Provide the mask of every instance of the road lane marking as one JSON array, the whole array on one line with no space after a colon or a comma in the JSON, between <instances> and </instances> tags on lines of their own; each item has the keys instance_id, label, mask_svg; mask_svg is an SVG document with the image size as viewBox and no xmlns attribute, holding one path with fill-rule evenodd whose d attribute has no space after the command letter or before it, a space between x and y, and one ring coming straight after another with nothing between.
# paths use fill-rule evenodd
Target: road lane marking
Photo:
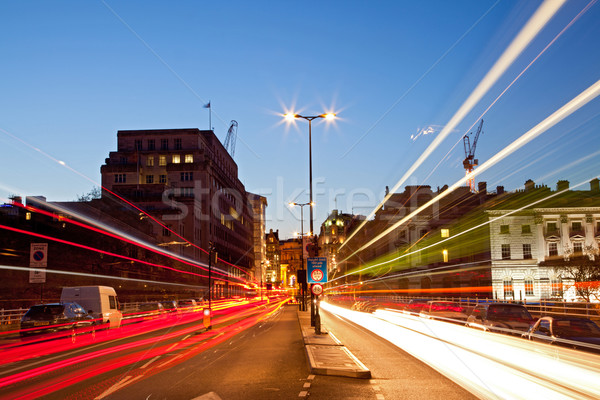
<instances>
[{"instance_id":1,"label":"road lane marking","mask_svg":"<svg viewBox=\"0 0 600 400\"><path fill-rule=\"evenodd\" d=\"M140 369L144 369L149 365L155 361L162 356L156 356L141 367L140 368Z\"/></svg>"},{"instance_id":2,"label":"road lane marking","mask_svg":"<svg viewBox=\"0 0 600 400\"><path fill-rule=\"evenodd\" d=\"M307 397L308 393L308 391L302 391L300 392L298 397Z\"/></svg>"},{"instance_id":3,"label":"road lane marking","mask_svg":"<svg viewBox=\"0 0 600 400\"><path fill-rule=\"evenodd\" d=\"M311 387L311 383L309 382L305 382L307 383L304 383L303 387L305 388L309 388Z\"/></svg>"}]
</instances>

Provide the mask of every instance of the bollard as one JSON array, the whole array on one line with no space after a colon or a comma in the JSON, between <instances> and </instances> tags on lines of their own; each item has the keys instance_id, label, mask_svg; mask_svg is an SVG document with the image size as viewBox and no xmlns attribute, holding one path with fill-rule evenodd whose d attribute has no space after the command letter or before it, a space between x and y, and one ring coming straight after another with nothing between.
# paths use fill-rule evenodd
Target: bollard
<instances>
[{"instance_id":1,"label":"bollard","mask_svg":"<svg viewBox=\"0 0 600 400\"><path fill-rule=\"evenodd\" d=\"M321 335L321 326L320 315L318 312L315 316L315 334Z\"/></svg>"}]
</instances>

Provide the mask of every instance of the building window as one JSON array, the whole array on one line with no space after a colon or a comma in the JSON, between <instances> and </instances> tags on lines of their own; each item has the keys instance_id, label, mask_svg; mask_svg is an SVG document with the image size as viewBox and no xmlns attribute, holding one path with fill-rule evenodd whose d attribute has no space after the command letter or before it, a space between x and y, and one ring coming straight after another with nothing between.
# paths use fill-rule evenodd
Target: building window
<instances>
[{"instance_id":1,"label":"building window","mask_svg":"<svg viewBox=\"0 0 600 400\"><path fill-rule=\"evenodd\" d=\"M551 280L551 296L555 297L559 297L562 296L562 281L561 277L553 277Z\"/></svg>"},{"instance_id":2,"label":"building window","mask_svg":"<svg viewBox=\"0 0 600 400\"><path fill-rule=\"evenodd\" d=\"M168 150L168 139L161 139L161 150Z\"/></svg>"},{"instance_id":3,"label":"building window","mask_svg":"<svg viewBox=\"0 0 600 400\"><path fill-rule=\"evenodd\" d=\"M182 148L182 140L181 138L178 138L174 139L174 144L175 150L181 150Z\"/></svg>"},{"instance_id":4,"label":"building window","mask_svg":"<svg viewBox=\"0 0 600 400\"><path fill-rule=\"evenodd\" d=\"M444 238L448 238L450 236L449 233L449 229L441 229L441 237Z\"/></svg>"},{"instance_id":5,"label":"building window","mask_svg":"<svg viewBox=\"0 0 600 400\"><path fill-rule=\"evenodd\" d=\"M528 296L533 296L534 294L534 283L533 279L529 278L526 278L524 283L525 287L525 295Z\"/></svg>"},{"instance_id":6,"label":"building window","mask_svg":"<svg viewBox=\"0 0 600 400\"><path fill-rule=\"evenodd\" d=\"M527 224L526 225L522 225L522 234L530 234L531 232L531 226Z\"/></svg>"},{"instance_id":7,"label":"building window","mask_svg":"<svg viewBox=\"0 0 600 400\"><path fill-rule=\"evenodd\" d=\"M126 183L126 174L115 174L115 178L114 182L117 183Z\"/></svg>"},{"instance_id":8,"label":"building window","mask_svg":"<svg viewBox=\"0 0 600 400\"><path fill-rule=\"evenodd\" d=\"M193 154L186 154L185 157L185 163L193 163L194 161Z\"/></svg>"},{"instance_id":9,"label":"building window","mask_svg":"<svg viewBox=\"0 0 600 400\"><path fill-rule=\"evenodd\" d=\"M154 175L146 175L146 184L150 184L154 183Z\"/></svg>"},{"instance_id":10,"label":"building window","mask_svg":"<svg viewBox=\"0 0 600 400\"><path fill-rule=\"evenodd\" d=\"M556 242L550 242L548 246L549 252L549 256L558 256L558 247Z\"/></svg>"},{"instance_id":11,"label":"building window","mask_svg":"<svg viewBox=\"0 0 600 400\"><path fill-rule=\"evenodd\" d=\"M189 188L185 187L187 188L179 188L180 196L185 197L194 197L193 190L193 188Z\"/></svg>"},{"instance_id":12,"label":"building window","mask_svg":"<svg viewBox=\"0 0 600 400\"><path fill-rule=\"evenodd\" d=\"M510 233L509 229L509 225L501 225L500 228L500 234L508 234Z\"/></svg>"},{"instance_id":13,"label":"building window","mask_svg":"<svg viewBox=\"0 0 600 400\"><path fill-rule=\"evenodd\" d=\"M582 226L581 222L572 222L572 223L571 227L572 231L580 231L582 230Z\"/></svg>"},{"instance_id":14,"label":"building window","mask_svg":"<svg viewBox=\"0 0 600 400\"><path fill-rule=\"evenodd\" d=\"M159 176L159 183L166 184L167 182L167 175L162 174L160 175Z\"/></svg>"},{"instance_id":15,"label":"building window","mask_svg":"<svg viewBox=\"0 0 600 400\"><path fill-rule=\"evenodd\" d=\"M147 166L152 167L154 166L154 156L148 156L147 159Z\"/></svg>"},{"instance_id":16,"label":"building window","mask_svg":"<svg viewBox=\"0 0 600 400\"><path fill-rule=\"evenodd\" d=\"M147 142L147 146L148 150L155 150L155 140L153 139L148 139Z\"/></svg>"},{"instance_id":17,"label":"building window","mask_svg":"<svg viewBox=\"0 0 600 400\"><path fill-rule=\"evenodd\" d=\"M135 150L142 150L142 140L135 140Z\"/></svg>"},{"instance_id":18,"label":"building window","mask_svg":"<svg viewBox=\"0 0 600 400\"><path fill-rule=\"evenodd\" d=\"M181 172L180 175L181 181L192 181L193 179L193 172Z\"/></svg>"},{"instance_id":19,"label":"building window","mask_svg":"<svg viewBox=\"0 0 600 400\"><path fill-rule=\"evenodd\" d=\"M573 249L574 253L578 253L579 254L583 253L583 243L581 242L574 242L573 245Z\"/></svg>"},{"instance_id":20,"label":"building window","mask_svg":"<svg viewBox=\"0 0 600 400\"><path fill-rule=\"evenodd\" d=\"M449 259L448 250L446 249L445 248L442 252L443 258L443 262L447 263Z\"/></svg>"},{"instance_id":21,"label":"building window","mask_svg":"<svg viewBox=\"0 0 600 400\"><path fill-rule=\"evenodd\" d=\"M532 259L531 244L523 244L523 258L526 259Z\"/></svg>"},{"instance_id":22,"label":"building window","mask_svg":"<svg viewBox=\"0 0 600 400\"><path fill-rule=\"evenodd\" d=\"M160 156L159 157L159 166L166 166L167 164L166 160L166 156L162 155Z\"/></svg>"},{"instance_id":23,"label":"building window","mask_svg":"<svg viewBox=\"0 0 600 400\"><path fill-rule=\"evenodd\" d=\"M501 247L501 252L502 258L503 260L507 260L511 258L510 244L502 244Z\"/></svg>"},{"instance_id":24,"label":"building window","mask_svg":"<svg viewBox=\"0 0 600 400\"><path fill-rule=\"evenodd\" d=\"M514 295L513 286L513 282L512 278L505 278L503 282L504 296L504 298L512 298Z\"/></svg>"},{"instance_id":25,"label":"building window","mask_svg":"<svg viewBox=\"0 0 600 400\"><path fill-rule=\"evenodd\" d=\"M557 226L555 222L549 222L546 227L547 229L547 233L550 234L555 233L553 234L558 234Z\"/></svg>"},{"instance_id":26,"label":"building window","mask_svg":"<svg viewBox=\"0 0 600 400\"><path fill-rule=\"evenodd\" d=\"M173 155L172 158L172 163L175 164L179 164L181 161L180 155L176 154L178 155Z\"/></svg>"},{"instance_id":27,"label":"building window","mask_svg":"<svg viewBox=\"0 0 600 400\"><path fill-rule=\"evenodd\" d=\"M163 237L164 235L166 237L171 236L171 232L167 227L163 227Z\"/></svg>"}]
</instances>

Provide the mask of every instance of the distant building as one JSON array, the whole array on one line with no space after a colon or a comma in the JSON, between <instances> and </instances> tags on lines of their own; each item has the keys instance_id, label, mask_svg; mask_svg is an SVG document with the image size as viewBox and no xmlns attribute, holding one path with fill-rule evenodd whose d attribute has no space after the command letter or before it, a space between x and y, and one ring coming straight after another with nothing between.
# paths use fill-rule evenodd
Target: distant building
<instances>
[{"instance_id":1,"label":"distant building","mask_svg":"<svg viewBox=\"0 0 600 400\"><path fill-rule=\"evenodd\" d=\"M277 285L281 285L282 281L280 268L281 254L279 236L279 231L274 231L271 229L266 235L266 263L265 268L266 282Z\"/></svg>"},{"instance_id":2,"label":"distant building","mask_svg":"<svg viewBox=\"0 0 600 400\"><path fill-rule=\"evenodd\" d=\"M354 222L358 220L362 221L365 217L343 213L338 210L333 210L326 220L321 224L320 233L318 240L320 250L319 255L327 258L328 272L328 278L331 279L341 272L337 264L338 249L344 242L351 229L355 226Z\"/></svg>"},{"instance_id":3,"label":"distant building","mask_svg":"<svg viewBox=\"0 0 600 400\"><path fill-rule=\"evenodd\" d=\"M264 282L266 278L265 270L266 254L266 240L264 232L266 231L266 208L268 205L267 200L265 197L255 194L249 194L250 204L252 208L253 212L254 229L253 230L254 254L254 280L258 283Z\"/></svg>"},{"instance_id":4,"label":"distant building","mask_svg":"<svg viewBox=\"0 0 600 400\"><path fill-rule=\"evenodd\" d=\"M296 239L280 240L281 262L280 272L281 280L285 282L285 287L297 287L297 271L302 268L302 261L303 257L302 252L302 246L301 239Z\"/></svg>"},{"instance_id":5,"label":"distant building","mask_svg":"<svg viewBox=\"0 0 600 400\"><path fill-rule=\"evenodd\" d=\"M238 178L238 166L212 131L193 129L158 129L154 130L122 130L117 133L117 151L111 152L101 168L103 196L118 196L134 204L153 217L152 223L158 244L182 256L207 263L209 243L213 242L220 260L217 267L240 279L250 279L254 268L253 215L245 187ZM223 294L231 288L222 287L223 281L216 281L215 295ZM140 212L140 218L146 217Z\"/></svg>"}]
</instances>

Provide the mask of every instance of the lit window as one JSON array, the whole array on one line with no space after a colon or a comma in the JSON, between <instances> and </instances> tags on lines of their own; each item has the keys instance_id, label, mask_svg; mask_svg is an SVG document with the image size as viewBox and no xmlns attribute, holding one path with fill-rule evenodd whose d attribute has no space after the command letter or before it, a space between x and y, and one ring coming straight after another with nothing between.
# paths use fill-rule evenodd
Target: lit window
<instances>
[{"instance_id":1,"label":"lit window","mask_svg":"<svg viewBox=\"0 0 600 400\"><path fill-rule=\"evenodd\" d=\"M553 277L551 280L551 296L557 297L558 296L562 296L562 281L561 277Z\"/></svg>"},{"instance_id":2,"label":"lit window","mask_svg":"<svg viewBox=\"0 0 600 400\"><path fill-rule=\"evenodd\" d=\"M449 233L449 229L441 229L441 237L444 238L448 238L450 236Z\"/></svg>"},{"instance_id":3,"label":"lit window","mask_svg":"<svg viewBox=\"0 0 600 400\"><path fill-rule=\"evenodd\" d=\"M159 166L166 166L167 164L166 160L166 156L162 155L160 156L159 157Z\"/></svg>"},{"instance_id":4,"label":"lit window","mask_svg":"<svg viewBox=\"0 0 600 400\"><path fill-rule=\"evenodd\" d=\"M154 166L154 156L148 156L147 159L147 166L151 166L150 167Z\"/></svg>"},{"instance_id":5,"label":"lit window","mask_svg":"<svg viewBox=\"0 0 600 400\"><path fill-rule=\"evenodd\" d=\"M446 249L445 248L442 252L443 258L443 262L447 263L449 259L448 250Z\"/></svg>"},{"instance_id":6,"label":"lit window","mask_svg":"<svg viewBox=\"0 0 600 400\"><path fill-rule=\"evenodd\" d=\"M27 212L26 215L26 220L31 220L32 216L31 212Z\"/></svg>"},{"instance_id":7,"label":"lit window","mask_svg":"<svg viewBox=\"0 0 600 400\"><path fill-rule=\"evenodd\" d=\"M513 286L513 282L512 278L506 278L503 282L504 293L504 297L507 298L512 298L514 295Z\"/></svg>"},{"instance_id":8,"label":"lit window","mask_svg":"<svg viewBox=\"0 0 600 400\"><path fill-rule=\"evenodd\" d=\"M185 157L185 163L192 163L194 162L193 158L193 154L186 154Z\"/></svg>"},{"instance_id":9,"label":"lit window","mask_svg":"<svg viewBox=\"0 0 600 400\"><path fill-rule=\"evenodd\" d=\"M533 279L529 278L528 277L525 281L524 286L525 284L525 295L529 296L533 296L534 294L534 283Z\"/></svg>"},{"instance_id":10,"label":"lit window","mask_svg":"<svg viewBox=\"0 0 600 400\"><path fill-rule=\"evenodd\" d=\"M172 163L177 164L179 164L181 162L180 155L173 155L172 158Z\"/></svg>"}]
</instances>

